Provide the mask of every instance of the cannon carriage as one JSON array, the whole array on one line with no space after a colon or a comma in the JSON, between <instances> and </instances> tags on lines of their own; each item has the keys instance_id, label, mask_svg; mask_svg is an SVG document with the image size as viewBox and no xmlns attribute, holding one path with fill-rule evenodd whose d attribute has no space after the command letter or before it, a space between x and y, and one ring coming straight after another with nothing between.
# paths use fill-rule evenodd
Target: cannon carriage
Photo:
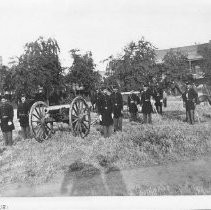
<instances>
[{"instance_id":1,"label":"cannon carriage","mask_svg":"<svg viewBox=\"0 0 211 210\"><path fill-rule=\"evenodd\" d=\"M86 137L89 134L91 122L90 109L85 99L80 96L76 96L70 104L60 105L48 106L48 104L42 101L38 101L34 103L31 107L29 115L29 123L32 135L39 143L49 138L54 132L55 134L54 123L64 123L68 124L68 129L74 136L78 136L82 138Z\"/></svg>"}]
</instances>

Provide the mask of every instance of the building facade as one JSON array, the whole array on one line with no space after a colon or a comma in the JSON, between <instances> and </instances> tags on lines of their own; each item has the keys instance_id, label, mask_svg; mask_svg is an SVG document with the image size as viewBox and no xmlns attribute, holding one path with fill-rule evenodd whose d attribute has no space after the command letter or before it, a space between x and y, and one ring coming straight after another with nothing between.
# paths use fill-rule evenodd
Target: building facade
<instances>
[{"instance_id":1,"label":"building facade","mask_svg":"<svg viewBox=\"0 0 211 210\"><path fill-rule=\"evenodd\" d=\"M158 50L156 50L156 63L163 63L164 56L171 50L174 52L176 52L178 51L186 55L187 55L188 60L189 64L189 67L190 73L194 74L196 77L200 77L202 74L202 72L200 68L200 65L203 61L203 57L198 52L199 47L208 45L211 46L211 39L208 43L198 44L187 46L180 47L168 49Z\"/></svg>"}]
</instances>

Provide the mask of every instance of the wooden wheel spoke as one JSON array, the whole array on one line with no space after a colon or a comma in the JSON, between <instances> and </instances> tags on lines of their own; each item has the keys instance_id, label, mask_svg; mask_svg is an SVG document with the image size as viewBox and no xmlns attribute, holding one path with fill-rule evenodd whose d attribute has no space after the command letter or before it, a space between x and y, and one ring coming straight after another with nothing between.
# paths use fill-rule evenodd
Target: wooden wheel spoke
<instances>
[{"instance_id":1,"label":"wooden wheel spoke","mask_svg":"<svg viewBox=\"0 0 211 210\"><path fill-rule=\"evenodd\" d=\"M42 106L38 106L38 108L40 116L42 116L42 113L40 107Z\"/></svg>"},{"instance_id":2,"label":"wooden wheel spoke","mask_svg":"<svg viewBox=\"0 0 211 210\"><path fill-rule=\"evenodd\" d=\"M36 111L37 115L41 118L41 116L37 109L38 108L33 109Z\"/></svg>"},{"instance_id":3,"label":"wooden wheel spoke","mask_svg":"<svg viewBox=\"0 0 211 210\"><path fill-rule=\"evenodd\" d=\"M78 112L74 106L73 107L73 111L74 111L77 116L78 114Z\"/></svg>"},{"instance_id":4,"label":"wooden wheel spoke","mask_svg":"<svg viewBox=\"0 0 211 210\"><path fill-rule=\"evenodd\" d=\"M45 117L45 108L49 107L48 106L45 102L39 101L33 104L30 111L29 116L30 121L29 122L30 129L31 129L36 140L40 142L44 140L49 136L51 128L50 127L50 126L45 123L42 122L44 117Z\"/></svg>"},{"instance_id":5,"label":"wooden wheel spoke","mask_svg":"<svg viewBox=\"0 0 211 210\"><path fill-rule=\"evenodd\" d=\"M80 96L78 97L77 97L72 101L69 112L69 120L70 126L74 135L77 136L79 136L83 138L89 133L90 127L90 111L88 106L85 100Z\"/></svg>"},{"instance_id":6,"label":"wooden wheel spoke","mask_svg":"<svg viewBox=\"0 0 211 210\"><path fill-rule=\"evenodd\" d=\"M78 120L78 116L77 116L73 114L72 115L73 118L77 118Z\"/></svg>"},{"instance_id":7,"label":"wooden wheel spoke","mask_svg":"<svg viewBox=\"0 0 211 210\"><path fill-rule=\"evenodd\" d=\"M77 111L81 110L80 109L78 106L77 101L75 104Z\"/></svg>"},{"instance_id":8,"label":"wooden wheel spoke","mask_svg":"<svg viewBox=\"0 0 211 210\"><path fill-rule=\"evenodd\" d=\"M78 118L75 118L72 122L72 123L76 123L78 120Z\"/></svg>"},{"instance_id":9,"label":"wooden wheel spoke","mask_svg":"<svg viewBox=\"0 0 211 210\"><path fill-rule=\"evenodd\" d=\"M37 130L36 134L40 137L40 133L43 132L42 126L39 126L38 130Z\"/></svg>"},{"instance_id":10,"label":"wooden wheel spoke","mask_svg":"<svg viewBox=\"0 0 211 210\"><path fill-rule=\"evenodd\" d=\"M78 123L79 131L80 136L82 131L81 124L81 123Z\"/></svg>"},{"instance_id":11,"label":"wooden wheel spoke","mask_svg":"<svg viewBox=\"0 0 211 210\"><path fill-rule=\"evenodd\" d=\"M86 134L88 130L88 127L82 122L81 126L83 127L82 132L82 133Z\"/></svg>"},{"instance_id":12,"label":"wooden wheel spoke","mask_svg":"<svg viewBox=\"0 0 211 210\"><path fill-rule=\"evenodd\" d=\"M45 127L49 130L51 131L52 130L50 126L49 128L49 125L46 124Z\"/></svg>"},{"instance_id":13,"label":"wooden wheel spoke","mask_svg":"<svg viewBox=\"0 0 211 210\"><path fill-rule=\"evenodd\" d=\"M88 126L83 122L82 121L82 125L88 130Z\"/></svg>"},{"instance_id":14,"label":"wooden wheel spoke","mask_svg":"<svg viewBox=\"0 0 211 210\"><path fill-rule=\"evenodd\" d=\"M40 117L34 114L31 115L33 116L40 120Z\"/></svg>"},{"instance_id":15,"label":"wooden wheel spoke","mask_svg":"<svg viewBox=\"0 0 211 210\"><path fill-rule=\"evenodd\" d=\"M40 120L36 121L35 120L31 120L31 122L33 122L39 124L41 123Z\"/></svg>"},{"instance_id":16,"label":"wooden wheel spoke","mask_svg":"<svg viewBox=\"0 0 211 210\"><path fill-rule=\"evenodd\" d=\"M79 122L77 121L75 126L76 136L78 133L78 128Z\"/></svg>"}]
</instances>

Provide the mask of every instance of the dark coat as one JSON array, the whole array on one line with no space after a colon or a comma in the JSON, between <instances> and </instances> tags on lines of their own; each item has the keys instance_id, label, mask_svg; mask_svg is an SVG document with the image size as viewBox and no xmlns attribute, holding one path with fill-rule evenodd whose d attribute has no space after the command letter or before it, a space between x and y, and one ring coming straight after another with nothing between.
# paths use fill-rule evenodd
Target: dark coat
<instances>
[{"instance_id":1,"label":"dark coat","mask_svg":"<svg viewBox=\"0 0 211 210\"><path fill-rule=\"evenodd\" d=\"M153 98L155 99L155 105L158 106L162 106L162 102L161 101L163 98L163 89L161 88L156 88L153 94Z\"/></svg>"},{"instance_id":2,"label":"dark coat","mask_svg":"<svg viewBox=\"0 0 211 210\"><path fill-rule=\"evenodd\" d=\"M153 112L152 104L151 104L150 100L152 96L153 95L151 90L149 89L145 91L144 90L141 96L141 100L142 110L143 114L149 114Z\"/></svg>"},{"instance_id":3,"label":"dark coat","mask_svg":"<svg viewBox=\"0 0 211 210\"><path fill-rule=\"evenodd\" d=\"M137 113L138 111L137 105L140 104L140 100L138 96L135 94L131 94L133 95L129 95L128 98L128 102L129 112L132 113Z\"/></svg>"},{"instance_id":4,"label":"dark coat","mask_svg":"<svg viewBox=\"0 0 211 210\"><path fill-rule=\"evenodd\" d=\"M46 99L45 94L41 92L40 94L39 92L35 94L34 100L35 102L40 101L46 101Z\"/></svg>"},{"instance_id":5,"label":"dark coat","mask_svg":"<svg viewBox=\"0 0 211 210\"><path fill-rule=\"evenodd\" d=\"M0 112L1 128L2 132L7 132L11 131L15 129L13 121L14 113L14 112L13 108L11 104L6 102L6 103L1 104L0 108ZM12 122L12 124L10 125L8 125L8 122Z\"/></svg>"},{"instance_id":6,"label":"dark coat","mask_svg":"<svg viewBox=\"0 0 211 210\"><path fill-rule=\"evenodd\" d=\"M117 118L122 117L123 103L123 98L120 92L115 93L114 91L111 95L111 99L113 107L114 117L115 118Z\"/></svg>"},{"instance_id":7,"label":"dark coat","mask_svg":"<svg viewBox=\"0 0 211 210\"><path fill-rule=\"evenodd\" d=\"M29 116L30 106L28 102L26 100L23 104L22 102L20 103L19 104L17 110L17 119L19 119L20 125L21 127L25 127L29 126Z\"/></svg>"},{"instance_id":8,"label":"dark coat","mask_svg":"<svg viewBox=\"0 0 211 210\"><path fill-rule=\"evenodd\" d=\"M61 102L60 101L61 95L55 91L50 95L49 100L49 104L50 106L57 105Z\"/></svg>"},{"instance_id":9,"label":"dark coat","mask_svg":"<svg viewBox=\"0 0 211 210\"><path fill-rule=\"evenodd\" d=\"M113 108L111 98L110 96L102 94L100 97L98 107L98 112L101 116L102 114L102 120L100 124L106 126L112 125L113 123L112 115L113 111Z\"/></svg>"},{"instance_id":10,"label":"dark coat","mask_svg":"<svg viewBox=\"0 0 211 210\"><path fill-rule=\"evenodd\" d=\"M102 96L103 98L103 93L100 91L96 93L95 98L96 99L92 99L96 102L94 102L96 105L96 110L98 114L99 112L99 108L101 101Z\"/></svg>"},{"instance_id":11,"label":"dark coat","mask_svg":"<svg viewBox=\"0 0 211 210\"><path fill-rule=\"evenodd\" d=\"M197 101L198 97L198 93L192 88L189 88L191 89L185 91L182 95L182 98L185 103L186 107L186 109L187 111L192 110L196 109L195 108L195 104Z\"/></svg>"}]
</instances>

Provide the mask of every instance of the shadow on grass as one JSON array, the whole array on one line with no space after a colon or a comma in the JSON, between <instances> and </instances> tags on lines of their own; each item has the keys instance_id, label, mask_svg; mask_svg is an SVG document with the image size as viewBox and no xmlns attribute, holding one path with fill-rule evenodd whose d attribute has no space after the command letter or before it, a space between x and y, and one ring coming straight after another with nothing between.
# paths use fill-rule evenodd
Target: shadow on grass
<instances>
[{"instance_id":1,"label":"shadow on grass","mask_svg":"<svg viewBox=\"0 0 211 210\"><path fill-rule=\"evenodd\" d=\"M101 170L97 168L90 164L83 163L79 161L77 161L70 165L68 170L65 174L60 190L62 195L71 196L107 196L116 195L114 196L126 195L128 194L120 171L117 167L113 166L101 166L105 167L105 171L101 172Z\"/></svg>"}]
</instances>

